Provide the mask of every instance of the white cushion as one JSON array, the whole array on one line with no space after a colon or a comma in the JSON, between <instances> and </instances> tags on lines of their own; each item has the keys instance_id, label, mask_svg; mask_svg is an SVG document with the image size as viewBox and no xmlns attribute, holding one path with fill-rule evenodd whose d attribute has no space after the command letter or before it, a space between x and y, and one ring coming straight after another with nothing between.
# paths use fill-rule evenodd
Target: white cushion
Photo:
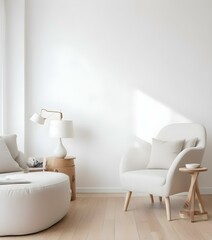
<instances>
[{"instance_id":1,"label":"white cushion","mask_svg":"<svg viewBox=\"0 0 212 240\"><path fill-rule=\"evenodd\" d=\"M19 153L17 157L16 156L15 160L19 165L22 169L27 170L28 170L27 159L26 161L25 155L21 152L19 150Z\"/></svg>"},{"instance_id":2,"label":"white cushion","mask_svg":"<svg viewBox=\"0 0 212 240\"><path fill-rule=\"evenodd\" d=\"M184 140L176 141L164 141L157 139L152 138L152 146L149 163L148 162L147 168L165 169L169 169L173 161L180 152L184 143Z\"/></svg>"},{"instance_id":3,"label":"white cushion","mask_svg":"<svg viewBox=\"0 0 212 240\"><path fill-rule=\"evenodd\" d=\"M32 172L34 173L10 174L7 176L14 179L25 179L32 183L26 184L0 185L0 211L1 215L0 220L0 236L9 235L18 235L34 233L48 228L57 222L67 214L70 204L70 184L68 175L62 173L46 172ZM4 178L5 174L3 174Z\"/></svg>"},{"instance_id":4,"label":"white cushion","mask_svg":"<svg viewBox=\"0 0 212 240\"><path fill-rule=\"evenodd\" d=\"M3 138L0 138L0 173L9 172L21 171L22 170L19 166L18 164L12 157Z\"/></svg>"},{"instance_id":5,"label":"white cushion","mask_svg":"<svg viewBox=\"0 0 212 240\"><path fill-rule=\"evenodd\" d=\"M9 150L11 155L16 162L17 162L20 167L21 168L25 170L29 169L28 168L24 154L22 153L18 150L17 139L17 135L13 134L14 135L9 135L3 136L0 138L4 139L5 142Z\"/></svg>"},{"instance_id":6,"label":"white cushion","mask_svg":"<svg viewBox=\"0 0 212 240\"><path fill-rule=\"evenodd\" d=\"M191 147L195 147L198 139L196 138L190 138L192 139L185 140L183 147L183 149L190 148Z\"/></svg>"},{"instance_id":7,"label":"white cushion","mask_svg":"<svg viewBox=\"0 0 212 240\"><path fill-rule=\"evenodd\" d=\"M154 192L154 188L159 188L165 185L166 181L166 178L168 170L164 169L144 169L142 170L138 170L125 172L120 175L122 184L125 188L130 190L133 191L148 193Z\"/></svg>"},{"instance_id":8,"label":"white cushion","mask_svg":"<svg viewBox=\"0 0 212 240\"><path fill-rule=\"evenodd\" d=\"M13 134L13 135L2 136L2 137L4 140L9 150L11 155L13 158L14 159L18 156L18 152L17 139L17 135Z\"/></svg>"}]
</instances>

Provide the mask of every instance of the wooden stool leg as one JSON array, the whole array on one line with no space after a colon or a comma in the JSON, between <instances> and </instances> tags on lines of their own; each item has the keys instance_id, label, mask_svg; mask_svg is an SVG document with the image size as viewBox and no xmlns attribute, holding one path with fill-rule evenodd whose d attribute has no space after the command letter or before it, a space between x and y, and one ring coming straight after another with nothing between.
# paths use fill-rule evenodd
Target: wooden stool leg
<instances>
[{"instance_id":1,"label":"wooden stool leg","mask_svg":"<svg viewBox=\"0 0 212 240\"><path fill-rule=\"evenodd\" d=\"M196 213L197 216L199 220L208 220L208 213L205 211L201 195L199 190L198 183L196 180L196 196L197 198L200 211Z\"/></svg>"},{"instance_id":2,"label":"wooden stool leg","mask_svg":"<svg viewBox=\"0 0 212 240\"><path fill-rule=\"evenodd\" d=\"M195 189L193 189L191 196L190 213L191 222L194 222L194 214L195 208L194 210L195 200Z\"/></svg>"},{"instance_id":3,"label":"wooden stool leg","mask_svg":"<svg viewBox=\"0 0 212 240\"><path fill-rule=\"evenodd\" d=\"M125 202L124 207L124 211L127 211L130 200L132 193L132 191L128 191L126 194Z\"/></svg>"},{"instance_id":4,"label":"wooden stool leg","mask_svg":"<svg viewBox=\"0 0 212 240\"><path fill-rule=\"evenodd\" d=\"M206 212L205 211L202 200L198 185L198 183L196 183L196 194L199 206L201 214L202 213Z\"/></svg>"}]
</instances>

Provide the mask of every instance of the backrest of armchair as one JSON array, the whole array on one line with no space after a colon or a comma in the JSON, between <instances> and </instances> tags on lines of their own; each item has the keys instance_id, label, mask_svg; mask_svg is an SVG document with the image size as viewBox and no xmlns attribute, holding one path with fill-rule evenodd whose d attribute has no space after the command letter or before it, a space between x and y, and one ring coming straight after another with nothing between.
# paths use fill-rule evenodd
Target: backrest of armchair
<instances>
[{"instance_id":1,"label":"backrest of armchair","mask_svg":"<svg viewBox=\"0 0 212 240\"><path fill-rule=\"evenodd\" d=\"M206 132L205 127L200 124L194 123L175 123L177 124L172 124L168 125L161 129L157 136L158 139L165 140L181 140L183 139L188 140L193 138L197 138L198 140L197 145L195 145L204 149L206 146Z\"/></svg>"}]
</instances>

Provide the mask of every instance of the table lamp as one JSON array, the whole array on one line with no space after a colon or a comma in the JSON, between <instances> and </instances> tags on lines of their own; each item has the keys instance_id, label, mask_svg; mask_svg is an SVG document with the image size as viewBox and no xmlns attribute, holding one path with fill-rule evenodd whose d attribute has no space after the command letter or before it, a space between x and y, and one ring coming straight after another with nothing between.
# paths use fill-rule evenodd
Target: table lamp
<instances>
[{"instance_id":1,"label":"table lamp","mask_svg":"<svg viewBox=\"0 0 212 240\"><path fill-rule=\"evenodd\" d=\"M43 112L51 113L55 114L59 114L60 115L60 119L64 118L63 117L63 116L62 112L49 110L43 108L42 110L41 108L40 114L36 113L34 113L30 119L32 121L39 124L43 125L45 122L47 118L46 118L42 116L43 114Z\"/></svg>"},{"instance_id":2,"label":"table lamp","mask_svg":"<svg viewBox=\"0 0 212 240\"><path fill-rule=\"evenodd\" d=\"M54 157L57 158L65 158L65 157L67 154L67 152L62 142L62 138L72 138L73 136L73 122L69 120L51 120L50 122L49 131L50 137L59 138L58 144L55 150L54 151Z\"/></svg>"},{"instance_id":3,"label":"table lamp","mask_svg":"<svg viewBox=\"0 0 212 240\"><path fill-rule=\"evenodd\" d=\"M69 120L62 120L63 116L62 112L49 110L42 108L44 109L41 109L40 113L34 113L30 119L32 121L39 124L44 124L47 118L48 117L44 117L43 114L45 112L49 113L58 114L60 115L60 120L51 120L50 123L49 131L50 137L60 138L57 146L54 152L54 157L57 158L65 158L65 157L67 154L67 152L65 148L62 143L62 138L69 138L73 137L73 122Z\"/></svg>"}]
</instances>

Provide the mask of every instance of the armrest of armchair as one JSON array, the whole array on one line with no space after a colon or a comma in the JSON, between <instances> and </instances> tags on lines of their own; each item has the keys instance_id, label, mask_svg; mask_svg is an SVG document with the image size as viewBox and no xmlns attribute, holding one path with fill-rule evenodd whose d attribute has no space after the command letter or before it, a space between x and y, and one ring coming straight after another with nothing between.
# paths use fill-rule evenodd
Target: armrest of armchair
<instances>
[{"instance_id":1,"label":"armrest of armchair","mask_svg":"<svg viewBox=\"0 0 212 240\"><path fill-rule=\"evenodd\" d=\"M167 190L169 193L169 195L176 194L174 193L182 192L182 189L180 189L180 186L184 186L187 191L190 184L190 178L188 174L185 174L179 171L179 167L184 167L186 163L201 163L204 152L204 148L198 147L191 147L193 148L188 148L179 153L177 157L175 159L168 171L166 181L167 186Z\"/></svg>"},{"instance_id":2,"label":"armrest of armchair","mask_svg":"<svg viewBox=\"0 0 212 240\"><path fill-rule=\"evenodd\" d=\"M124 173L122 172L137 170L146 168L146 167L148 163L151 150L151 144L146 142L144 142L138 146L134 146L130 148L122 158L121 160L120 167L120 173Z\"/></svg>"}]
</instances>

